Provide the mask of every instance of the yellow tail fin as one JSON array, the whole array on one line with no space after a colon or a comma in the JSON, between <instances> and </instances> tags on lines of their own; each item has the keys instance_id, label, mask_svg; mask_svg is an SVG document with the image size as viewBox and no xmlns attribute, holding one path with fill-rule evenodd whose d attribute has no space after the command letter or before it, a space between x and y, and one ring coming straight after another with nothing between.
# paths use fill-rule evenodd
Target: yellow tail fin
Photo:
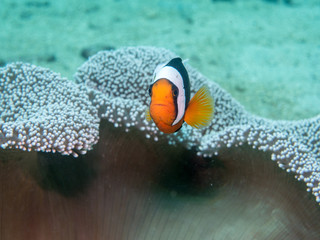
<instances>
[{"instance_id":1,"label":"yellow tail fin","mask_svg":"<svg viewBox=\"0 0 320 240\"><path fill-rule=\"evenodd\" d=\"M152 118L151 117L149 107L148 107L145 112L145 117L148 122L151 121Z\"/></svg>"},{"instance_id":2,"label":"yellow tail fin","mask_svg":"<svg viewBox=\"0 0 320 240\"><path fill-rule=\"evenodd\" d=\"M184 118L184 121L189 125L196 128L201 128L205 127L209 125L213 117L214 109L214 100L210 94L210 92L207 85L203 85L193 97L190 101L186 110Z\"/></svg>"}]
</instances>

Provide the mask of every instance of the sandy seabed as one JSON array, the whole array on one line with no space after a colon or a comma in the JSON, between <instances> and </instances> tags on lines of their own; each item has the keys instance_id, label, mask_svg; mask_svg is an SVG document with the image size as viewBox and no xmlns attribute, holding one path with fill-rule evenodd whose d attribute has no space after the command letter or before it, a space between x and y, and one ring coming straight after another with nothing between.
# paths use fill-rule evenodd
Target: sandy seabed
<instances>
[{"instance_id":1,"label":"sandy seabed","mask_svg":"<svg viewBox=\"0 0 320 240\"><path fill-rule=\"evenodd\" d=\"M0 59L1 66L13 61L24 61L47 67L71 79L74 72L85 60L90 55L100 50L142 45L164 47L175 52L210 79L217 82L239 101L249 111L261 116L276 119L286 119L291 120L312 117L320 113L320 27L320 4L317 0L303 1L268 1L258 0L218 1L210 0L194 1L190 0L180 1L147 1L139 0L133 1L111 0L76 1L24 0L20 1L0 0L0 20L1 24L0 39L1 44Z\"/></svg>"}]
</instances>

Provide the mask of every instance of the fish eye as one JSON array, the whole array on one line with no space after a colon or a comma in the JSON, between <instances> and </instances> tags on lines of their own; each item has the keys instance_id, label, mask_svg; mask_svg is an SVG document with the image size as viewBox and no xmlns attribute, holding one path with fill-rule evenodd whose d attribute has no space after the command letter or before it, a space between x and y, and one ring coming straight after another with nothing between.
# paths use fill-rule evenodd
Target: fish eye
<instances>
[{"instance_id":1,"label":"fish eye","mask_svg":"<svg viewBox=\"0 0 320 240\"><path fill-rule=\"evenodd\" d=\"M174 89L173 92L173 96L176 97L178 96L178 89Z\"/></svg>"},{"instance_id":2,"label":"fish eye","mask_svg":"<svg viewBox=\"0 0 320 240\"><path fill-rule=\"evenodd\" d=\"M152 88L151 90L152 86L151 84L148 90L150 98L152 95Z\"/></svg>"}]
</instances>

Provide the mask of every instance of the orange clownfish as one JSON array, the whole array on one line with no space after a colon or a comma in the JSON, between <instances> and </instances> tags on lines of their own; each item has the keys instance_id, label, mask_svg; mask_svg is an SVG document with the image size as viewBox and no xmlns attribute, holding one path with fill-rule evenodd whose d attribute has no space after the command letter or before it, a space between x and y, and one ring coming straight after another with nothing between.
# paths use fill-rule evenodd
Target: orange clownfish
<instances>
[{"instance_id":1,"label":"orange clownfish","mask_svg":"<svg viewBox=\"0 0 320 240\"><path fill-rule=\"evenodd\" d=\"M183 64L181 58L174 58L167 63L158 66L154 73L154 79L149 88L149 94L151 98L151 102L149 107L146 112L146 118L149 122L152 118L159 130L165 133L173 133L178 131L182 126L183 122L185 122L189 125L196 128L200 128L208 126L213 118L214 106L214 101L207 86L205 85L201 87L190 101L190 85L188 73Z\"/></svg>"}]
</instances>

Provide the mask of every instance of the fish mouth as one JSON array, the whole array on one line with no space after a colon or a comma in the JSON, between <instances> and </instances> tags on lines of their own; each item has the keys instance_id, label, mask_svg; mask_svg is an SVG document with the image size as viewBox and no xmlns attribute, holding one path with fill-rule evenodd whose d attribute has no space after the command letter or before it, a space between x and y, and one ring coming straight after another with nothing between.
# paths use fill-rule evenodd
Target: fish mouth
<instances>
[{"instance_id":1,"label":"fish mouth","mask_svg":"<svg viewBox=\"0 0 320 240\"><path fill-rule=\"evenodd\" d=\"M168 106L165 104L152 104L155 106Z\"/></svg>"},{"instance_id":2,"label":"fish mouth","mask_svg":"<svg viewBox=\"0 0 320 240\"><path fill-rule=\"evenodd\" d=\"M163 108L164 107L168 107L168 104L164 102L153 102L153 104L152 102L150 106L155 107L159 107Z\"/></svg>"}]
</instances>

